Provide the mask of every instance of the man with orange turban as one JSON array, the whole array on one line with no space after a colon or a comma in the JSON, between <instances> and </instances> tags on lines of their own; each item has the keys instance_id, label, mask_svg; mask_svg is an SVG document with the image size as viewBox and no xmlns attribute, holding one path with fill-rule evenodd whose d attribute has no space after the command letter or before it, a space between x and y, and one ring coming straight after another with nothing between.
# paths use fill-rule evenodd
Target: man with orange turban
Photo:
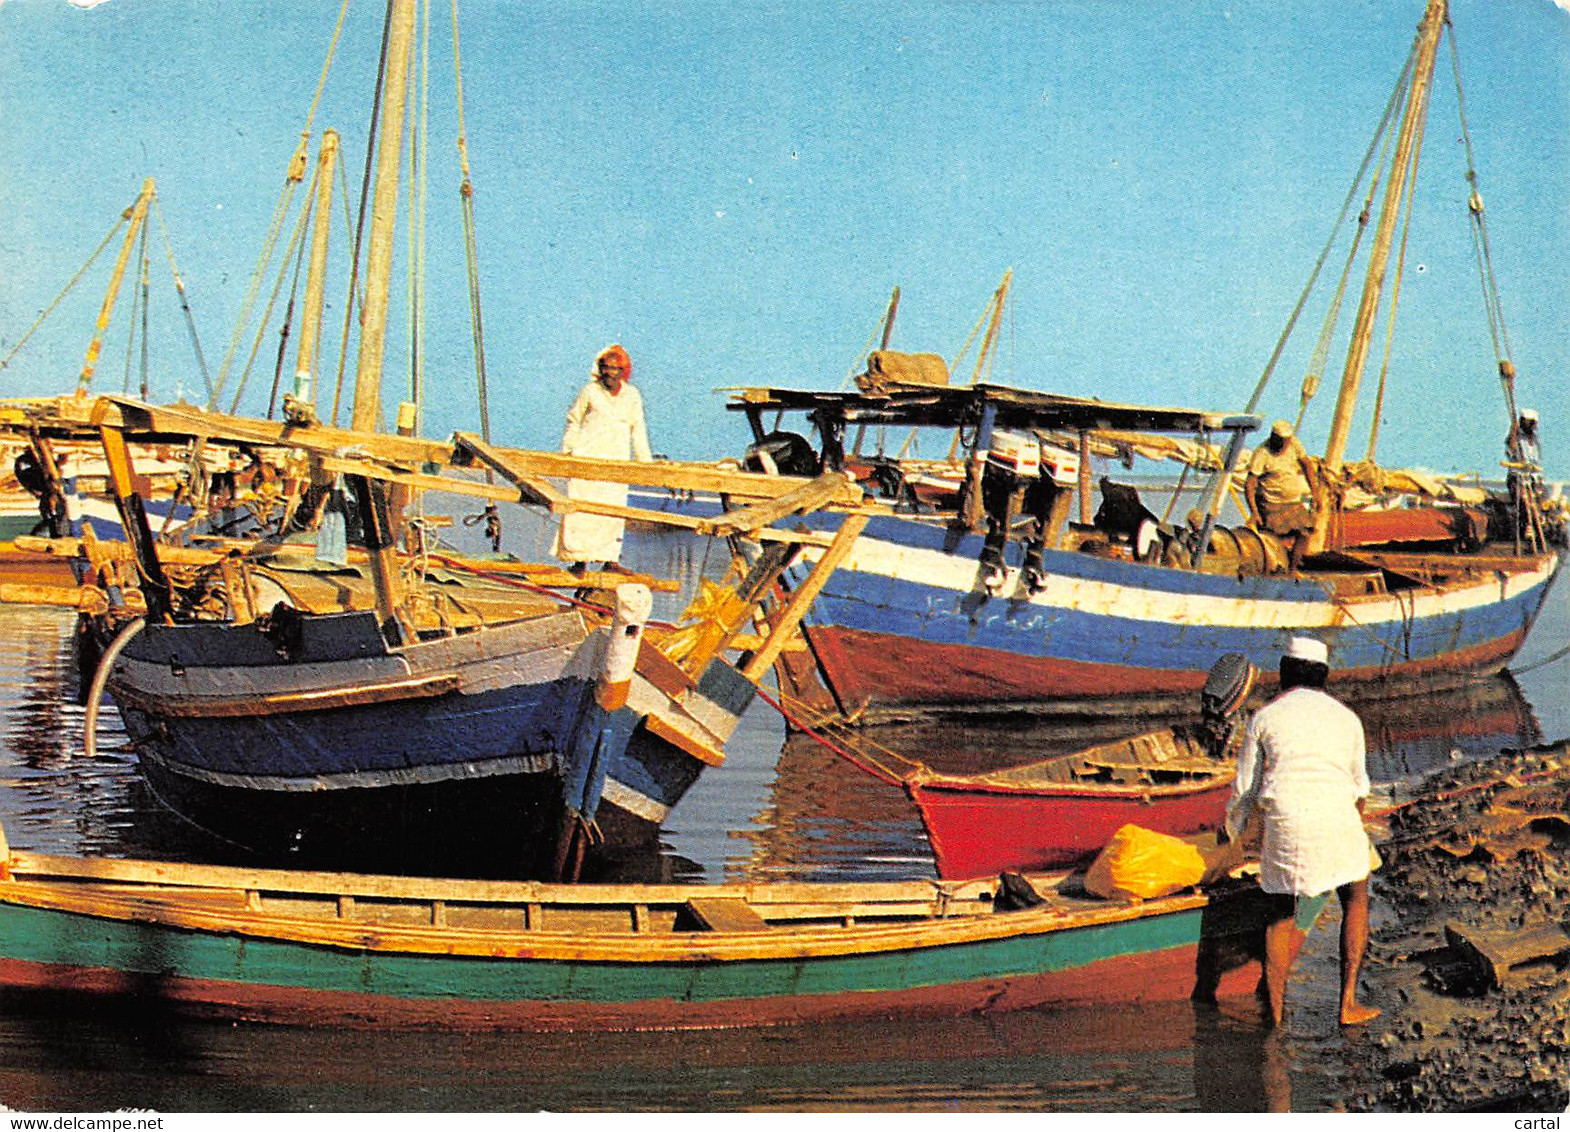
<instances>
[{"instance_id":1,"label":"man with orange turban","mask_svg":"<svg viewBox=\"0 0 1570 1132\"><path fill-rule=\"evenodd\" d=\"M640 392L630 384L632 366L628 352L619 344L608 347L596 357L594 378L581 390L568 413L561 451L566 454L620 460L652 460ZM580 574L595 560L610 565L620 560L626 521L618 517L575 512L564 516L552 552ZM627 499L626 484L574 479L568 481L568 498L625 506Z\"/></svg>"}]
</instances>

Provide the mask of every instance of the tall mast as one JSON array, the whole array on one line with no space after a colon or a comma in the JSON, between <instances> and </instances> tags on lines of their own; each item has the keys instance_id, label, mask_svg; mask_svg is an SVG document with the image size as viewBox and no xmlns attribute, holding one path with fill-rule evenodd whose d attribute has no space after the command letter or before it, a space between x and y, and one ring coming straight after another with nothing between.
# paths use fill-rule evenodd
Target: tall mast
<instances>
[{"instance_id":1,"label":"tall mast","mask_svg":"<svg viewBox=\"0 0 1570 1132\"><path fill-rule=\"evenodd\" d=\"M362 316L351 426L356 431L375 432L379 422L381 370L385 346L389 283L397 218L402 142L410 55L415 17L415 0L389 0L389 28L372 209L372 218L366 263L367 289Z\"/></svg>"},{"instance_id":2,"label":"tall mast","mask_svg":"<svg viewBox=\"0 0 1570 1132\"><path fill-rule=\"evenodd\" d=\"M102 346L129 258L146 218L147 212L155 191L154 179L150 177L145 180L136 201L126 214L129 224L125 238L113 269L111 279L96 322L94 335L90 343L78 381L78 396L85 393L94 375Z\"/></svg>"},{"instance_id":3,"label":"tall mast","mask_svg":"<svg viewBox=\"0 0 1570 1132\"><path fill-rule=\"evenodd\" d=\"M1417 56L1373 247L1324 458L1325 471L1333 473L1341 468L1359 387L1370 346L1374 320L1378 308L1397 221L1402 204L1412 153L1422 132L1439 39L1447 19L1447 0L1430 0L1418 33Z\"/></svg>"},{"instance_id":4,"label":"tall mast","mask_svg":"<svg viewBox=\"0 0 1570 1132\"><path fill-rule=\"evenodd\" d=\"M411 45L415 20L415 0L388 0L388 34L381 121L378 126L378 145L369 248L366 261L367 293L363 309L351 426L355 431L375 432L379 422L380 381L385 342L389 287L397 214L403 128ZM402 599L394 533L390 528L386 491L383 485L360 481L361 508L381 624L397 633L397 618Z\"/></svg>"},{"instance_id":5,"label":"tall mast","mask_svg":"<svg viewBox=\"0 0 1570 1132\"><path fill-rule=\"evenodd\" d=\"M330 129L324 132L316 175L315 224L307 280L305 305L293 391L294 399L315 415L315 366L324 300L329 245L332 180L338 148L338 134Z\"/></svg>"}]
</instances>

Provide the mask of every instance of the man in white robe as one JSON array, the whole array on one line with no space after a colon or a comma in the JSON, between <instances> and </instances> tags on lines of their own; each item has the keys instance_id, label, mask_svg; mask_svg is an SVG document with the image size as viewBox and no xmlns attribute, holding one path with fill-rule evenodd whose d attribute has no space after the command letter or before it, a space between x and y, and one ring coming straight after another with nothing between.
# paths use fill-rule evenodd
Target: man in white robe
<instances>
[{"instance_id":1,"label":"man in white robe","mask_svg":"<svg viewBox=\"0 0 1570 1132\"><path fill-rule=\"evenodd\" d=\"M614 344L597 356L594 379L581 390L567 414L562 449L563 454L621 460L652 461L641 395L630 383L631 363L625 348ZM615 565L621 554L626 521L618 517L573 512L563 517L552 553L580 574L594 561ZM567 495L572 499L623 505L628 501L626 484L574 479L567 481Z\"/></svg>"},{"instance_id":2,"label":"man in white robe","mask_svg":"<svg viewBox=\"0 0 1570 1132\"><path fill-rule=\"evenodd\" d=\"M1260 885L1272 900L1265 942L1264 982L1273 1023L1281 1023L1286 981L1309 929L1334 890L1342 907L1340 1021L1345 1026L1369 1021L1381 1012L1357 1001L1357 981L1368 938L1368 874L1376 859L1361 820L1369 790L1364 729L1356 714L1323 691L1328 675L1328 648L1319 640L1299 636L1291 640L1280 664L1281 694L1253 716L1246 730L1226 822L1227 836L1237 840L1256 811L1263 821Z\"/></svg>"}]
</instances>

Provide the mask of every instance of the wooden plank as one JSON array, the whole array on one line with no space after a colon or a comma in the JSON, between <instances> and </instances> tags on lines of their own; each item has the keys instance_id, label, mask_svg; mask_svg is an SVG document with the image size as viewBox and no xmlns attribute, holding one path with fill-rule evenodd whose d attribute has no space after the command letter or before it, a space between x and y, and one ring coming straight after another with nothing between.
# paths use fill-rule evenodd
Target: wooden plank
<instances>
[{"instance_id":1,"label":"wooden plank","mask_svg":"<svg viewBox=\"0 0 1570 1132\"><path fill-rule=\"evenodd\" d=\"M634 486L659 487L770 500L814 482L807 478L728 470L705 464L669 461L620 461L497 447L493 453L505 460L510 473L533 477L572 478L625 483ZM826 502L854 506L861 504L864 492L847 478ZM455 433L456 444L480 455L474 444L484 444L471 434Z\"/></svg>"},{"instance_id":2,"label":"wooden plank","mask_svg":"<svg viewBox=\"0 0 1570 1132\"><path fill-rule=\"evenodd\" d=\"M724 535L753 531L770 525L780 519L792 514L816 510L838 498L846 484L852 482L851 477L845 472L829 472L790 491L769 500L724 513L712 521L712 533Z\"/></svg>"},{"instance_id":3,"label":"wooden plank","mask_svg":"<svg viewBox=\"0 0 1570 1132\"><path fill-rule=\"evenodd\" d=\"M653 713L645 717L645 727L650 734L674 746L709 766L721 766L725 760L725 754L722 750L681 729L665 718Z\"/></svg>"},{"instance_id":4,"label":"wooden plank","mask_svg":"<svg viewBox=\"0 0 1570 1132\"><path fill-rule=\"evenodd\" d=\"M640 642L634 670L669 698L679 698L696 686L696 680L659 648L646 634Z\"/></svg>"},{"instance_id":5,"label":"wooden plank","mask_svg":"<svg viewBox=\"0 0 1570 1132\"><path fill-rule=\"evenodd\" d=\"M321 456L316 459L323 470L337 474L359 475L407 487L506 502L523 502L549 506L552 497L560 497L552 490L549 497L517 485L504 486L451 476L444 476L402 471L368 461L331 456Z\"/></svg>"},{"instance_id":6,"label":"wooden plank","mask_svg":"<svg viewBox=\"0 0 1570 1132\"><path fill-rule=\"evenodd\" d=\"M1515 931L1489 931L1448 923L1444 929L1449 946L1467 959L1471 966L1492 986L1503 987L1526 977L1523 968L1570 952L1570 933L1557 923L1539 925Z\"/></svg>"},{"instance_id":7,"label":"wooden plank","mask_svg":"<svg viewBox=\"0 0 1570 1132\"><path fill-rule=\"evenodd\" d=\"M855 903L864 915L870 905L932 902L945 894L950 902L974 901L997 886L995 881L773 882L766 883L561 885L527 881L492 881L285 870L116 858L66 857L12 849L7 872L14 878L67 878L78 881L180 888L219 888L261 892L335 896L344 892L356 896L455 903L542 904L557 901L595 905L681 905L694 897L715 896L741 900L759 907L790 905L826 913L845 903ZM1039 892L1050 889L1063 879L1063 873L1028 877Z\"/></svg>"},{"instance_id":8,"label":"wooden plank","mask_svg":"<svg viewBox=\"0 0 1570 1132\"><path fill-rule=\"evenodd\" d=\"M361 432L320 424L302 425L287 421L267 421L211 413L185 406L152 406L124 397L105 396L89 403L61 397L53 403L57 431L73 424L79 432L100 424L136 435L202 437L221 442L297 448L329 458L346 449L358 448L372 457L411 466L430 463L462 466L479 455L474 445L485 443L473 434L455 433L454 444L386 434ZM785 477L724 469L703 463L613 461L489 445L493 455L504 460L510 470L534 482L543 477L591 479L755 498L773 498L812 481L799 477ZM831 502L855 507L862 501L862 490L848 481Z\"/></svg>"},{"instance_id":9,"label":"wooden plank","mask_svg":"<svg viewBox=\"0 0 1570 1132\"><path fill-rule=\"evenodd\" d=\"M742 670L742 675L755 683L767 672L796 631L811 605L834 571L849 553L868 521L868 515L851 514L846 516L833 541L809 575L791 596L784 610L772 622L768 639Z\"/></svg>"},{"instance_id":10,"label":"wooden plank","mask_svg":"<svg viewBox=\"0 0 1570 1132\"><path fill-rule=\"evenodd\" d=\"M458 434L458 449L471 453L483 463L517 487L526 501L549 505L554 511L566 498L552 486L543 480L514 468L508 454L485 441L469 434Z\"/></svg>"},{"instance_id":11,"label":"wooden plank","mask_svg":"<svg viewBox=\"0 0 1570 1132\"><path fill-rule=\"evenodd\" d=\"M741 900L707 897L695 897L687 902L686 907L706 930L721 932L751 932L768 930L771 925L747 904Z\"/></svg>"},{"instance_id":12,"label":"wooden plank","mask_svg":"<svg viewBox=\"0 0 1570 1132\"><path fill-rule=\"evenodd\" d=\"M71 587L24 583L0 583L0 603L67 607L81 610L90 614L101 614L108 609L107 598L103 591L94 586L86 585Z\"/></svg>"},{"instance_id":13,"label":"wooden plank","mask_svg":"<svg viewBox=\"0 0 1570 1132\"><path fill-rule=\"evenodd\" d=\"M164 696L117 689L117 698L151 714L184 718L221 718L292 713L371 704L407 699L430 698L456 691L460 681L455 673L441 673L409 679L307 692L268 694L249 693L233 697L206 697Z\"/></svg>"}]
</instances>

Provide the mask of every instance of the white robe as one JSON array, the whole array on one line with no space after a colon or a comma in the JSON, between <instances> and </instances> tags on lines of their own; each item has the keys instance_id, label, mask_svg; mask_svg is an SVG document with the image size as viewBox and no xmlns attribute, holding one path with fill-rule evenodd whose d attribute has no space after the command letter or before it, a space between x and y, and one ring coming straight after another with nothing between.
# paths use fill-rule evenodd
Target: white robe
<instances>
[{"instance_id":1,"label":"white robe","mask_svg":"<svg viewBox=\"0 0 1570 1132\"><path fill-rule=\"evenodd\" d=\"M630 383L625 383L614 397L596 379L584 386L567 414L562 450L564 454L622 460L650 461L652 457L647 436L641 393ZM616 517L575 513L564 516L556 537L553 554L564 562L616 561L620 558L626 521ZM568 498L623 505L627 504L626 484L572 479L567 482Z\"/></svg>"},{"instance_id":2,"label":"white robe","mask_svg":"<svg viewBox=\"0 0 1570 1132\"><path fill-rule=\"evenodd\" d=\"M1364 729L1355 713L1321 690L1298 687L1278 697L1254 715L1246 730L1227 818L1228 833L1237 838L1256 807L1264 817L1260 884L1266 892L1317 896L1367 876L1371 866L1371 846L1355 804L1369 794Z\"/></svg>"}]
</instances>

